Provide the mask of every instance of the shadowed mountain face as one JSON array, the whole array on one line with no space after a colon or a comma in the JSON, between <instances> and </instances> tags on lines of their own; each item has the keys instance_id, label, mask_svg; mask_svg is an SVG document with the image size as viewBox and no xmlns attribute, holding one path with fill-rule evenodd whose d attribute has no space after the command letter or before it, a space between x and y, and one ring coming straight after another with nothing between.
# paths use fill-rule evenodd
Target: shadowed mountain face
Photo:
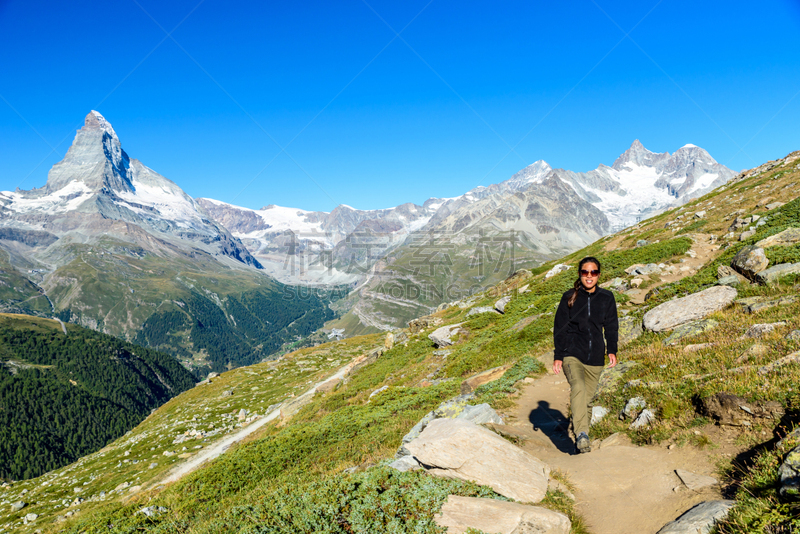
<instances>
[{"instance_id":1,"label":"shadowed mountain face","mask_svg":"<svg viewBox=\"0 0 800 534\"><path fill-rule=\"evenodd\" d=\"M51 169L45 186L30 191L0 192L0 310L52 315L108 333L160 348L179 357L190 369L217 370L258 361L321 326L332 313L319 299L294 300L293 293L264 275L262 267L245 246L177 185L128 155L123 149L116 131L103 116L92 110L63 160Z\"/></svg>"}]
</instances>

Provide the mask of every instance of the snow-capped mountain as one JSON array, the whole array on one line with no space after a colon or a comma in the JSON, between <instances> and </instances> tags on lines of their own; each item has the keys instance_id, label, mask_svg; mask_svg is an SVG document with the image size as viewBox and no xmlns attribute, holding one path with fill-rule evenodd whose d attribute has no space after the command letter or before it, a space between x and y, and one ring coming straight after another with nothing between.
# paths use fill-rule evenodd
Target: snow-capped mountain
<instances>
[{"instance_id":1,"label":"snow-capped mountain","mask_svg":"<svg viewBox=\"0 0 800 534\"><path fill-rule=\"evenodd\" d=\"M336 284L354 282L363 274L364 264L370 266L388 250L401 243L408 235L424 226L442 203L432 199L423 206L407 203L392 208L377 210L358 210L346 205L340 205L329 213L270 205L257 210L236 206L212 199L201 198L196 201L217 221L231 230L234 236L241 240L264 267L268 274L285 283ZM358 265L350 263L354 256L359 260ZM369 257L363 257L365 251Z\"/></svg>"},{"instance_id":2,"label":"snow-capped mountain","mask_svg":"<svg viewBox=\"0 0 800 534\"><path fill-rule=\"evenodd\" d=\"M213 221L194 200L173 182L128 156L111 124L98 112L92 111L86 117L84 126L78 132L64 159L52 167L45 186L30 191L0 192L0 208L4 227L13 227L20 231L46 230L59 236L84 241L98 235L112 235L138 243L126 226L114 223L128 223L180 248L192 247L213 255L221 254L251 266L261 267L244 247L223 227Z\"/></svg>"},{"instance_id":3,"label":"snow-capped mountain","mask_svg":"<svg viewBox=\"0 0 800 534\"><path fill-rule=\"evenodd\" d=\"M596 169L583 174L561 169L554 170L558 177L571 185L580 196L602 211L609 219L613 232L672 207L680 205L725 183L736 175L734 171L718 163L702 148L689 144L682 147L672 154L650 152L639 141L635 140L629 149L620 155L611 167L602 164Z\"/></svg>"}]
</instances>

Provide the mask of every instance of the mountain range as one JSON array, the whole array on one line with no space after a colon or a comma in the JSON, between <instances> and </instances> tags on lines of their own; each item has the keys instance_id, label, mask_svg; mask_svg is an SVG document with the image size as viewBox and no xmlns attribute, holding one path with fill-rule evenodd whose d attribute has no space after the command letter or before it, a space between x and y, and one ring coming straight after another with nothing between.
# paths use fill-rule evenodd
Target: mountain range
<instances>
[{"instance_id":1,"label":"mountain range","mask_svg":"<svg viewBox=\"0 0 800 534\"><path fill-rule=\"evenodd\" d=\"M299 342L321 327L346 329L347 334L395 328L445 302L465 299L522 267L529 268L576 250L613 231L702 194L732 178L735 173L715 161L704 149L688 144L672 154L648 152L637 139L613 164L583 173L554 168L540 159L499 184L477 187L455 198L431 198L420 205L408 203L382 210L359 210L343 204L328 213L268 205L256 211L207 198L192 199L176 184L127 155L110 123L96 110L89 113L64 159L51 169L45 186L29 191L0 192L0 309L53 316L170 352L197 373L255 362ZM313 293L300 300L288 284L330 287L349 285L349 296L334 303Z\"/></svg>"}]
</instances>

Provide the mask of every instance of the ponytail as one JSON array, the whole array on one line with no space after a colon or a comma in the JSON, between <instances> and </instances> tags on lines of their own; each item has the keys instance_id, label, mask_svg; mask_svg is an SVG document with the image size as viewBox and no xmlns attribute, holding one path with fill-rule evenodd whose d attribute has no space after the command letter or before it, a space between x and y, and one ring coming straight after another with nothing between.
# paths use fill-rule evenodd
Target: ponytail
<instances>
[{"instance_id":1,"label":"ponytail","mask_svg":"<svg viewBox=\"0 0 800 534\"><path fill-rule=\"evenodd\" d=\"M582 286L580 275L580 271L585 263L593 263L597 265L599 271L601 267L600 261L593 257L585 257L579 262L578 267L578 277L574 284L573 291L568 299L567 304L569 308L572 308L575 303L577 299L578 293Z\"/></svg>"}]
</instances>

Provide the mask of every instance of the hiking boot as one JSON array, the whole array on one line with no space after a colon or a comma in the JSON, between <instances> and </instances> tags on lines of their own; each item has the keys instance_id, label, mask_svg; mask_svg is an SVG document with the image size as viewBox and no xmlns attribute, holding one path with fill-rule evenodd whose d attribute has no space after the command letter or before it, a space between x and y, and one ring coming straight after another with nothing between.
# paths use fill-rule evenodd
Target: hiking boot
<instances>
[{"instance_id":1,"label":"hiking boot","mask_svg":"<svg viewBox=\"0 0 800 534\"><path fill-rule=\"evenodd\" d=\"M591 451L591 446L588 435L584 432L581 432L577 437L576 443L579 453L587 453Z\"/></svg>"}]
</instances>

